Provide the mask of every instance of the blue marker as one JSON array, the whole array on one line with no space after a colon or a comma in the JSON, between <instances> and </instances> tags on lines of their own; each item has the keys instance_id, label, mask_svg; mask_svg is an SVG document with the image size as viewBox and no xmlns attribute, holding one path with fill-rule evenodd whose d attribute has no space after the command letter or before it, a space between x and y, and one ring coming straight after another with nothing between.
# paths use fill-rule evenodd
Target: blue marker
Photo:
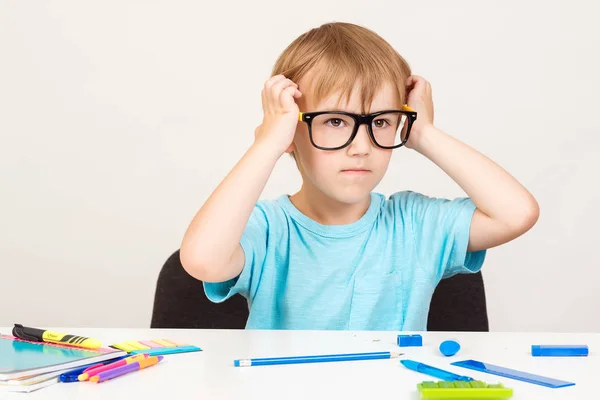
<instances>
[{"instance_id":1,"label":"blue marker","mask_svg":"<svg viewBox=\"0 0 600 400\"><path fill-rule=\"evenodd\" d=\"M425 364L410 360L401 360L400 362L406 367L412 370L441 379L445 381L471 381L474 379L469 377L465 376L458 375L451 372L436 368Z\"/></svg>"},{"instance_id":2,"label":"blue marker","mask_svg":"<svg viewBox=\"0 0 600 400\"><path fill-rule=\"evenodd\" d=\"M63 373L59 376L60 383L61 382L65 383L74 382L78 382L78 376L83 373L84 370L90 366L86 364L86 366L73 370Z\"/></svg>"}]
</instances>

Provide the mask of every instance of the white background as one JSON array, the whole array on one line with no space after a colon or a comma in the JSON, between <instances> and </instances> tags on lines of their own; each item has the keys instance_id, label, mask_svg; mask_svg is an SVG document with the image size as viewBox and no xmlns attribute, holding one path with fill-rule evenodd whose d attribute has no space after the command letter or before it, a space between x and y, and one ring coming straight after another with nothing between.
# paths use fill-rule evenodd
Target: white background
<instances>
[{"instance_id":1,"label":"white background","mask_svg":"<svg viewBox=\"0 0 600 400\"><path fill-rule=\"evenodd\" d=\"M44 326L149 327L156 278L164 261L178 248L187 225L205 199L253 141L253 130L261 119L260 91L279 53L300 34L325 22L342 21L364 25L382 35L407 59L416 74L422 75L433 84L437 126L496 160L533 192L541 207L540 221L529 233L514 242L489 251L484 270L492 331L600 331L599 306L598 216L600 156L599 92L600 6L588 1L379 1L225 2L112 0L100 2L2 0L0 12L0 326L19 323ZM396 151L387 175L376 190L387 194L406 189L452 198L465 193L430 161L407 149ZM263 199L298 190L301 179L291 159L283 156L263 193Z\"/></svg>"}]
</instances>

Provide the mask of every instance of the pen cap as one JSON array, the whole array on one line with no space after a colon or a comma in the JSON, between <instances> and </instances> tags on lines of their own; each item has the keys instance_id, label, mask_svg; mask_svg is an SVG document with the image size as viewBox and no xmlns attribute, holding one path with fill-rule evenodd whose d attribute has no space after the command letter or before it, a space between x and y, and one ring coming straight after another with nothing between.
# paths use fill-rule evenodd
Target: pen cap
<instances>
[{"instance_id":1,"label":"pen cap","mask_svg":"<svg viewBox=\"0 0 600 400\"><path fill-rule=\"evenodd\" d=\"M45 330L34 328L25 327L20 324L15 324L12 331L12 335L18 338L23 340L36 341L42 341L42 337Z\"/></svg>"}]
</instances>

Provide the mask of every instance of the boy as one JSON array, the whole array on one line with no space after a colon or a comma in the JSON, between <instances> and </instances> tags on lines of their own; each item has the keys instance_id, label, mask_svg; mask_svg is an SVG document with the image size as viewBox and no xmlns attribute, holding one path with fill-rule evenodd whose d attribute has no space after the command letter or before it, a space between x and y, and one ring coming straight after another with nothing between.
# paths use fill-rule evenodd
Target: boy
<instances>
[{"instance_id":1,"label":"boy","mask_svg":"<svg viewBox=\"0 0 600 400\"><path fill-rule=\"evenodd\" d=\"M254 143L194 217L184 237L180 251L183 266L189 274L203 281L208 298L218 303L239 292L248 299L250 310L247 329L325 329L425 331L430 299L439 280L460 273L472 273L481 269L487 249L511 241L529 230L538 219L539 207L531 194L497 164L433 126L433 107L430 83L418 76L411 75L409 66L387 42L369 29L346 23L330 23L301 35L283 51L262 91L263 122L256 130ZM409 191L394 193L389 199L372 191L386 173L391 153L404 146L419 152L444 170L470 197L452 200L431 198ZM286 152L294 157L303 181L300 191L291 196L284 195L274 200L257 201L276 162Z\"/></svg>"}]
</instances>

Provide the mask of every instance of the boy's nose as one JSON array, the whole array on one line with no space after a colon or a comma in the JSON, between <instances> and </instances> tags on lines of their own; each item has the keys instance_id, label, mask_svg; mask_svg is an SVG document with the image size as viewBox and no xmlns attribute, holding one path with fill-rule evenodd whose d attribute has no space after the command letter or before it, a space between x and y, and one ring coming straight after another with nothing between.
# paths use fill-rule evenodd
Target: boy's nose
<instances>
[{"instance_id":1,"label":"boy's nose","mask_svg":"<svg viewBox=\"0 0 600 400\"><path fill-rule=\"evenodd\" d=\"M370 154L372 149L372 145L370 137L366 125L362 125L358 127L358 131L354 139L348 147L348 151L349 155L354 156L364 156Z\"/></svg>"}]
</instances>

